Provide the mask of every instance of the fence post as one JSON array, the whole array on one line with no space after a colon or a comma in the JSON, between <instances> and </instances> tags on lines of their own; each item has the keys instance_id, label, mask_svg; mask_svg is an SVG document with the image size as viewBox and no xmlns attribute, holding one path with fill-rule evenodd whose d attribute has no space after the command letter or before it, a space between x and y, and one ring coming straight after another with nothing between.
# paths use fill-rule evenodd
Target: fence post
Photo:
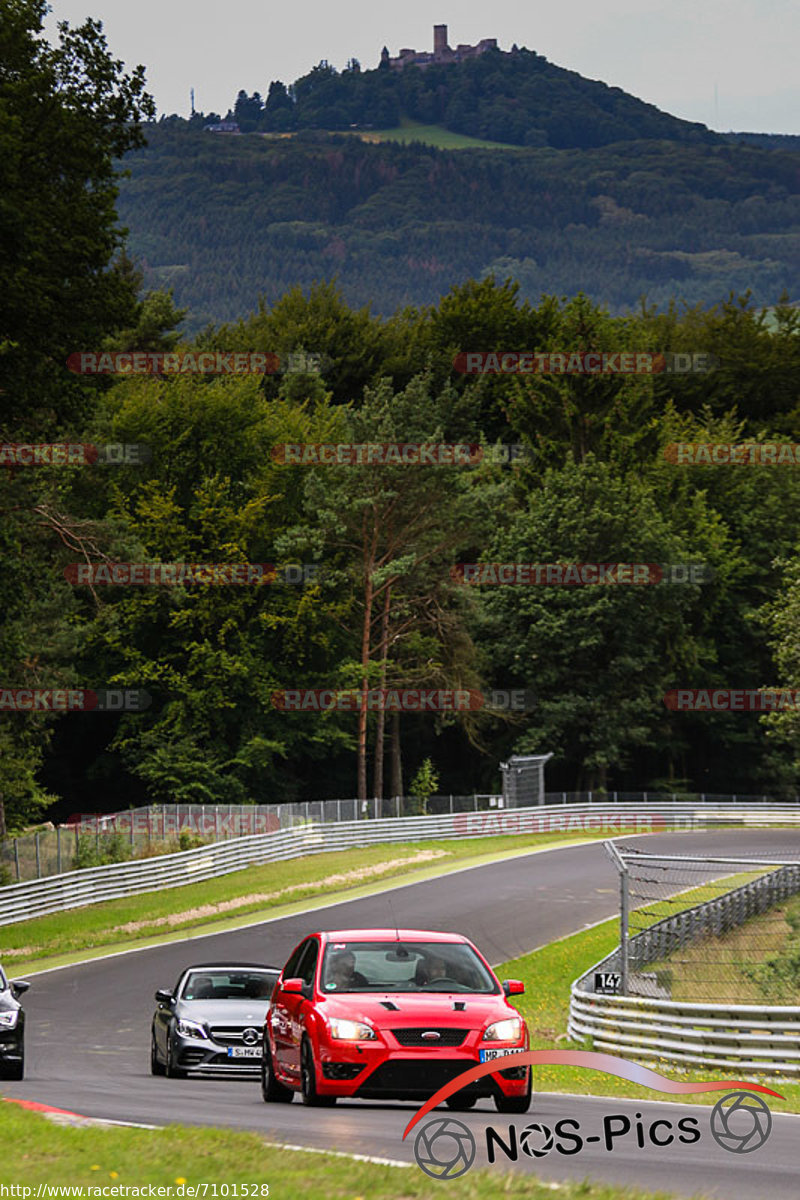
<instances>
[{"instance_id":1,"label":"fence post","mask_svg":"<svg viewBox=\"0 0 800 1200\"><path fill-rule=\"evenodd\" d=\"M57 873L62 874L62 862L61 839L61 825L59 824L56 829L57 833Z\"/></svg>"},{"instance_id":2,"label":"fence post","mask_svg":"<svg viewBox=\"0 0 800 1200\"><path fill-rule=\"evenodd\" d=\"M453 814L453 794L450 794L449 799L449 808L450 814Z\"/></svg>"},{"instance_id":3,"label":"fence post","mask_svg":"<svg viewBox=\"0 0 800 1200\"><path fill-rule=\"evenodd\" d=\"M37 879L41 877L40 847L40 835L38 830L35 835L35 845L36 859Z\"/></svg>"},{"instance_id":4,"label":"fence post","mask_svg":"<svg viewBox=\"0 0 800 1200\"><path fill-rule=\"evenodd\" d=\"M628 995L629 957L628 934L629 912L628 879L628 871L626 866L620 872L620 964L621 984L620 993L624 996Z\"/></svg>"},{"instance_id":5,"label":"fence post","mask_svg":"<svg viewBox=\"0 0 800 1200\"><path fill-rule=\"evenodd\" d=\"M20 882L20 867L18 847L18 839L14 838L14 853L15 863L17 882ZM76 827L76 839L77 837L77 825Z\"/></svg>"}]
</instances>

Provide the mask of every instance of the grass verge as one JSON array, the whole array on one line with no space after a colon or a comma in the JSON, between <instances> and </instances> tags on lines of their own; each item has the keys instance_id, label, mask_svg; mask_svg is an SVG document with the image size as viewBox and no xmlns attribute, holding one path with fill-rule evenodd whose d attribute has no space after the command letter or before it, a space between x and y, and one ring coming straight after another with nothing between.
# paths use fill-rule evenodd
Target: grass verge
<instances>
[{"instance_id":1,"label":"grass verge","mask_svg":"<svg viewBox=\"0 0 800 1200\"><path fill-rule=\"evenodd\" d=\"M414 1165L402 1168L309 1152L291 1152L266 1144L258 1134L171 1125L158 1132L118 1127L63 1127L12 1104L2 1104L3 1154L0 1164L0 1183L22 1185L35 1189L40 1184L82 1187L84 1196L93 1196L92 1188L170 1186L172 1197L192 1194L186 1190L204 1184L228 1185L227 1196L234 1195L233 1184L247 1184L250 1196L262 1197L265 1184L272 1200L306 1200L313 1195L335 1200L423 1200L438 1186ZM553 1186L535 1181L530 1175L481 1170L447 1182L447 1195L455 1200L494 1200L498 1196L543 1200L553 1196ZM655 1200L654 1194L612 1185L564 1183L557 1193L567 1200ZM205 1200L214 1200L209 1188Z\"/></svg>"},{"instance_id":2,"label":"grass verge","mask_svg":"<svg viewBox=\"0 0 800 1200\"><path fill-rule=\"evenodd\" d=\"M254 917L275 917L313 907L312 900L349 899L379 891L389 879L416 882L470 865L478 865L540 848L601 840L608 835L550 833L379 845L321 854L247 868L214 879L87 906L0 927L0 961L10 974L19 974L22 967L42 969L107 952L146 945L191 933L222 932L250 923Z\"/></svg>"}]
</instances>

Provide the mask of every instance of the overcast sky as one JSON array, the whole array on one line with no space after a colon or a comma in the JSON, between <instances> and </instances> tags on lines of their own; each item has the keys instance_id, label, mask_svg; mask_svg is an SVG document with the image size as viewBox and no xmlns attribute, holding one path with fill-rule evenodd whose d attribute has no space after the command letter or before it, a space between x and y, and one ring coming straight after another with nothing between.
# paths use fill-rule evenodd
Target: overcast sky
<instances>
[{"instance_id":1,"label":"overcast sky","mask_svg":"<svg viewBox=\"0 0 800 1200\"><path fill-rule=\"evenodd\" d=\"M225 114L240 88L265 95L271 79L289 83L325 58L340 70L352 55L366 68L375 67L383 44L395 55L401 47L432 49L432 24L447 23L450 44L473 43L484 37L496 37L502 50L516 43L546 56L550 62L621 88L682 118L703 122L715 129L800 133L800 82L797 63L800 40L800 6L796 0L562 0L534 5L528 0L494 0L487 4L471 0L407 0L385 12L372 0L310 0L278 4L271 0L233 0L213 4L206 0L54 0L47 32L62 18L75 25L90 15L102 20L111 52L129 67L142 62L160 113L188 115L190 87L194 87L196 108Z\"/></svg>"}]
</instances>

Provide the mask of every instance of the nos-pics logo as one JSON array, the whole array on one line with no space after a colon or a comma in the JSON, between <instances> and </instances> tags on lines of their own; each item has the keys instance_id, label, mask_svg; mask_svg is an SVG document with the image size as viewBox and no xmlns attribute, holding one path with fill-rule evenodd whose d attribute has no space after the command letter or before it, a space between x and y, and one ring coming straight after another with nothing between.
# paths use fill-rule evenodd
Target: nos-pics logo
<instances>
[{"instance_id":1,"label":"nos-pics logo","mask_svg":"<svg viewBox=\"0 0 800 1200\"><path fill-rule=\"evenodd\" d=\"M637 1111L633 1120L625 1114L612 1114L602 1117L602 1132L583 1134L579 1120L567 1118L557 1121L552 1128L540 1122L531 1122L519 1131L512 1123L503 1134L490 1125L484 1129L487 1163L493 1164L501 1153L507 1160L516 1161L521 1153L533 1159L543 1158L553 1151L568 1156L576 1155L588 1144L595 1143L611 1153L622 1139L628 1148L666 1147L675 1144L691 1145L701 1140L700 1117L684 1116L674 1122L666 1117L646 1122ZM477 1143L472 1132L464 1123L449 1117L437 1117L420 1126L415 1139L414 1154L418 1165L430 1177L441 1180L457 1178L465 1174L475 1162ZM732 1153L750 1153L762 1147L769 1138L772 1127L771 1113L765 1102L751 1092L733 1092L724 1096L715 1104L710 1117L710 1133L719 1146Z\"/></svg>"}]
</instances>

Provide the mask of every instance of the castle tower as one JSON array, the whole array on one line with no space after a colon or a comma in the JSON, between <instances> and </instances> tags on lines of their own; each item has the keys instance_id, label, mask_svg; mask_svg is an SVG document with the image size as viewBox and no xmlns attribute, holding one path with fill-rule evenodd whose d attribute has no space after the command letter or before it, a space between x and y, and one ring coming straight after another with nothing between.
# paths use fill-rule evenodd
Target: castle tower
<instances>
[{"instance_id":1,"label":"castle tower","mask_svg":"<svg viewBox=\"0 0 800 1200\"><path fill-rule=\"evenodd\" d=\"M448 50L447 24L440 24L433 27L434 43L434 53L435 55Z\"/></svg>"}]
</instances>

